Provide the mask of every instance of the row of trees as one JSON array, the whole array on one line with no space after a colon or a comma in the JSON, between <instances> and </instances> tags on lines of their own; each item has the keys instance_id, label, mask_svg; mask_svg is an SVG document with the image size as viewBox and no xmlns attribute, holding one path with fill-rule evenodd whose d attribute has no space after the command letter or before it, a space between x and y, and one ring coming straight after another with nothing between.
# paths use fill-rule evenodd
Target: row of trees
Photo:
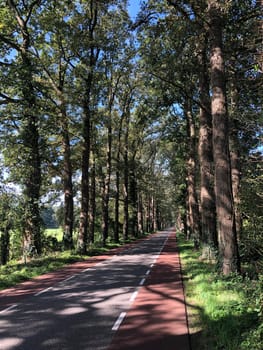
<instances>
[{"instance_id":1,"label":"row of trees","mask_svg":"<svg viewBox=\"0 0 263 350\"><path fill-rule=\"evenodd\" d=\"M261 154L250 153L257 148L262 125L262 116L260 86L262 82L262 63L260 31L260 3L253 1L231 1L224 3L215 0L189 1L145 1L134 24L128 16L126 1L111 0L55 1L1 1L0 66L1 81L0 96L1 129L1 149L4 178L19 186L20 208L19 221L3 206L2 233L2 263L7 260L9 230L20 231L24 249L34 244L38 253L42 251L41 217L41 205L45 205L64 192L64 244L66 248L73 248L73 230L77 223L77 249L81 254L86 252L88 244L94 242L96 231L105 245L109 237L118 242L121 231L124 238L160 228L178 219L179 224L184 223L185 230L203 250L203 257L215 259L217 251L223 274L240 270L239 248L244 243L255 221L248 204L249 198L247 188L253 179L253 192L258 199L256 207L260 208L262 202L260 176ZM259 167L256 174L251 175L251 161ZM10 198L9 208L18 206ZM3 196L11 197L10 191L3 191ZM244 216L247 230L244 235ZM243 173L243 190L240 186ZM254 237L259 227L257 222Z\"/></svg>"},{"instance_id":2,"label":"row of trees","mask_svg":"<svg viewBox=\"0 0 263 350\"><path fill-rule=\"evenodd\" d=\"M186 123L188 145L185 152L187 185L187 233L195 239L196 247L201 246L204 258L218 258L222 272L226 274L240 270L240 255L238 246L242 246L242 241L247 233L242 233L244 216L248 218L243 210L247 194L245 188L241 195L241 179L251 161L251 151L259 145L259 136L262 129L262 37L260 17L262 6L261 2L245 1L232 1L225 3L218 1L169 1L157 4L149 0L140 19L146 30L140 35L143 47L143 58L156 93L162 98L165 105L174 107L175 100L180 106ZM262 239L259 247L252 249L257 257L262 256ZM260 192L257 192L258 201L256 207L260 208L262 203ZM257 160L258 168L261 168L262 157L259 152ZM250 241L250 248L255 243Z\"/></svg>"},{"instance_id":3,"label":"row of trees","mask_svg":"<svg viewBox=\"0 0 263 350\"><path fill-rule=\"evenodd\" d=\"M136 236L146 230L151 231L171 220L171 207L161 193L156 193L155 187L166 193L166 178L161 178L161 171L155 161L158 157L156 137L148 137L148 131L155 116L149 116L149 111L137 103L144 92L136 68L136 50L133 35L125 1L6 1L1 1L1 32L0 37L1 49L1 90L0 94L1 114L1 150L3 161L3 177L19 187L20 211L19 225L12 215L2 234L2 262L7 261L10 227L20 230L23 250L34 246L38 254L42 252L41 207L64 192L64 218L63 227L65 248L73 248L72 236L74 225L78 221L77 250L85 255L88 244L94 242L95 231L100 231L102 240L105 245L110 232L117 243L122 228L124 240L131 234ZM74 203L79 212L75 218ZM3 216L7 214L3 207Z\"/></svg>"}]
</instances>

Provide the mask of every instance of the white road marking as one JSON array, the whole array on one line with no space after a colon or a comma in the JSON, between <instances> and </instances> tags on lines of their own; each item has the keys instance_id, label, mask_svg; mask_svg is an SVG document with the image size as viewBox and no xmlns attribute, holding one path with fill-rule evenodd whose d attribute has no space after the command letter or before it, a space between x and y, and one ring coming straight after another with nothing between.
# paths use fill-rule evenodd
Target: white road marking
<instances>
[{"instance_id":1,"label":"white road marking","mask_svg":"<svg viewBox=\"0 0 263 350\"><path fill-rule=\"evenodd\" d=\"M129 301L132 302L134 302L138 294L138 291L134 291L132 295L131 296Z\"/></svg>"},{"instance_id":2,"label":"white road marking","mask_svg":"<svg viewBox=\"0 0 263 350\"><path fill-rule=\"evenodd\" d=\"M43 290L42 290L39 292L35 294L34 295L34 296L38 296L50 290L52 290L52 287L48 287L50 288L47 288Z\"/></svg>"},{"instance_id":3,"label":"white road marking","mask_svg":"<svg viewBox=\"0 0 263 350\"><path fill-rule=\"evenodd\" d=\"M17 304L13 304L15 305L12 305L5 309L1 311L0 310L0 314L2 314L11 310L15 308L16 306L17 308Z\"/></svg>"},{"instance_id":4,"label":"white road marking","mask_svg":"<svg viewBox=\"0 0 263 350\"><path fill-rule=\"evenodd\" d=\"M117 331L118 330L126 315L126 312L122 312L119 316L115 323L114 324L112 328L113 331Z\"/></svg>"},{"instance_id":5,"label":"white road marking","mask_svg":"<svg viewBox=\"0 0 263 350\"><path fill-rule=\"evenodd\" d=\"M150 274L151 270L150 269L146 272L146 276L148 276Z\"/></svg>"},{"instance_id":6,"label":"white road marking","mask_svg":"<svg viewBox=\"0 0 263 350\"><path fill-rule=\"evenodd\" d=\"M145 278L143 278L140 282L140 284L138 285L142 286L144 284L145 280Z\"/></svg>"},{"instance_id":7,"label":"white road marking","mask_svg":"<svg viewBox=\"0 0 263 350\"><path fill-rule=\"evenodd\" d=\"M76 276L74 275L71 276L66 279L62 281L62 283L66 282L74 278Z\"/></svg>"}]
</instances>

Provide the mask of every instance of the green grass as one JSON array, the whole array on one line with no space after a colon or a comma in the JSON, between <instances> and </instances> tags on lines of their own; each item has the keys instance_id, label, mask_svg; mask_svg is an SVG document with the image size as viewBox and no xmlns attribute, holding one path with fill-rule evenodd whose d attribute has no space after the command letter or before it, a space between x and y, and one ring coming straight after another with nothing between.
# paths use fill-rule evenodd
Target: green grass
<instances>
[{"instance_id":1,"label":"green grass","mask_svg":"<svg viewBox=\"0 0 263 350\"><path fill-rule=\"evenodd\" d=\"M18 283L48 272L53 271L71 263L83 260L84 259L81 255L73 254L69 251L66 252L54 253L44 257L35 258L29 261L25 265L24 261L12 261L4 266L0 266L0 289L3 289L14 286Z\"/></svg>"},{"instance_id":2,"label":"green grass","mask_svg":"<svg viewBox=\"0 0 263 350\"><path fill-rule=\"evenodd\" d=\"M186 292L186 297L193 350L261 350L263 342L262 312L263 290L262 283L263 279L253 280L236 275L225 277L217 273L216 266L210 263L200 260L200 252L194 251L192 242L185 241L183 235L178 235L180 253L183 269L184 280Z\"/></svg>"},{"instance_id":3,"label":"green grass","mask_svg":"<svg viewBox=\"0 0 263 350\"><path fill-rule=\"evenodd\" d=\"M46 229L44 234L45 234L46 237L52 237L56 238L59 242L61 242L63 237L63 232L62 228L56 228L58 229L54 228L56 229Z\"/></svg>"}]
</instances>

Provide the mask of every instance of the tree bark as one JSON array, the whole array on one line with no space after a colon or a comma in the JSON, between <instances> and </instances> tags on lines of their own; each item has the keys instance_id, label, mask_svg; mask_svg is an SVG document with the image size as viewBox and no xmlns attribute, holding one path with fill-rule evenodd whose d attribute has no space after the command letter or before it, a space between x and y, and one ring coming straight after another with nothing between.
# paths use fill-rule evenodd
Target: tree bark
<instances>
[{"instance_id":1,"label":"tree bark","mask_svg":"<svg viewBox=\"0 0 263 350\"><path fill-rule=\"evenodd\" d=\"M77 249L80 254L85 254L87 250L87 243L89 223L88 224L89 206L89 191L90 167L91 131L92 103L92 98L95 67L98 59L99 49L94 46L95 40L95 30L98 23L98 5L96 1L90 1L89 6L90 14L89 29L87 36L89 37L90 45L87 56L84 60L84 63L87 67L87 77L84 79L85 83L85 92L83 98L83 111L82 134L82 150L81 169L82 173L81 184L81 206L80 215L79 232L77 244Z\"/></svg>"},{"instance_id":2,"label":"tree bark","mask_svg":"<svg viewBox=\"0 0 263 350\"><path fill-rule=\"evenodd\" d=\"M73 234L74 216L73 193L72 173L71 154L70 140L68 126L68 117L67 117L65 105L63 101L61 101L61 116L62 136L63 158L64 158L63 169L63 176L64 198L64 219L63 240L63 244L65 249L73 249Z\"/></svg>"},{"instance_id":3,"label":"tree bark","mask_svg":"<svg viewBox=\"0 0 263 350\"><path fill-rule=\"evenodd\" d=\"M109 203L110 187L111 179L112 157L112 108L114 100L114 93L110 92L109 95L108 115L107 126L107 134L108 132L107 141L107 159L106 170L105 183L103 197L103 219L102 223L103 239L103 245L106 245L106 241L108 237L109 231Z\"/></svg>"},{"instance_id":4,"label":"tree bark","mask_svg":"<svg viewBox=\"0 0 263 350\"><path fill-rule=\"evenodd\" d=\"M199 145L198 149L199 153L200 171L200 204L201 226L201 234L202 258L212 260L216 259L216 251L218 246L216 228L216 210L215 205L214 182L213 161L212 126L211 103L209 93L209 81L207 59L207 35L206 33L200 38L199 67L200 71L199 76L200 101L199 126Z\"/></svg>"},{"instance_id":5,"label":"tree bark","mask_svg":"<svg viewBox=\"0 0 263 350\"><path fill-rule=\"evenodd\" d=\"M195 157L196 151L196 134L194 121L191 108L191 104L188 99L184 107L184 111L187 123L188 136L189 144L189 150L187 166L187 180L188 202L189 220L190 230L190 234L194 240L195 244L195 248L199 248L200 236L200 226L199 209L196 190L196 155Z\"/></svg>"},{"instance_id":6,"label":"tree bark","mask_svg":"<svg viewBox=\"0 0 263 350\"><path fill-rule=\"evenodd\" d=\"M94 141L92 142L91 151L91 164L90 185L90 195L89 216L89 235L88 239L89 243L94 243L95 233L95 227L96 207L96 161L94 145Z\"/></svg>"},{"instance_id":7,"label":"tree bark","mask_svg":"<svg viewBox=\"0 0 263 350\"><path fill-rule=\"evenodd\" d=\"M120 226L119 219L119 211L120 191L120 163L121 145L121 141L122 125L123 117L121 117L120 123L118 131L118 143L117 147L116 164L116 184L115 203L115 219L114 236L114 240L117 244L119 241L119 224Z\"/></svg>"},{"instance_id":8,"label":"tree bark","mask_svg":"<svg viewBox=\"0 0 263 350\"><path fill-rule=\"evenodd\" d=\"M86 254L87 249L88 227L89 200L89 187L90 153L90 124L91 116L90 105L91 85L93 78L91 73L87 83L87 91L84 102L83 113L84 114L83 121L83 126L82 135L83 139L82 146L82 151L81 168L82 172L81 185L81 205L80 216L79 231L77 245L77 249L80 254Z\"/></svg>"},{"instance_id":9,"label":"tree bark","mask_svg":"<svg viewBox=\"0 0 263 350\"><path fill-rule=\"evenodd\" d=\"M211 68L211 77L212 99L211 107L213 122L213 149L215 168L215 190L216 206L218 225L219 250L222 266L222 270L223 274L227 275L233 272L239 271L239 261L235 222L231 177L230 156L229 152L228 125L228 118L226 101L225 76L223 54L222 31L223 19L221 16L220 1L208 0L208 11L210 26L210 34L211 56L210 60Z\"/></svg>"},{"instance_id":10,"label":"tree bark","mask_svg":"<svg viewBox=\"0 0 263 350\"><path fill-rule=\"evenodd\" d=\"M128 156L129 142L129 124L130 120L129 115L129 111L126 111L126 115L125 118L126 122L125 129L124 152L124 179L123 188L124 208L124 212L123 233L123 239L127 241L129 234L129 183L129 160Z\"/></svg>"},{"instance_id":11,"label":"tree bark","mask_svg":"<svg viewBox=\"0 0 263 350\"><path fill-rule=\"evenodd\" d=\"M11 227L10 223L7 223L1 235L0 236L0 253L1 251L0 261L1 265L6 265L8 261L9 257L9 253L10 237L10 231Z\"/></svg>"},{"instance_id":12,"label":"tree bark","mask_svg":"<svg viewBox=\"0 0 263 350\"><path fill-rule=\"evenodd\" d=\"M133 158L131 163L130 176L130 193L129 198L130 196L131 212L131 222L132 232L135 237L139 236L138 235L138 200L137 195L138 197L137 190L137 184L135 170L135 159Z\"/></svg>"},{"instance_id":13,"label":"tree bark","mask_svg":"<svg viewBox=\"0 0 263 350\"><path fill-rule=\"evenodd\" d=\"M143 234L144 230L144 222L143 218L144 220L143 209L143 203L142 194L139 194L138 197L138 220L137 218L138 222L138 234L141 235Z\"/></svg>"},{"instance_id":14,"label":"tree bark","mask_svg":"<svg viewBox=\"0 0 263 350\"><path fill-rule=\"evenodd\" d=\"M242 216L240 210L240 206L241 200L240 196L241 178L241 147L238 134L239 132L239 125L237 113L238 113L238 92L236 86L236 79L235 75L231 84L230 85L230 127L230 138L229 136L230 144L230 150L231 170L232 186L234 205L235 218L236 230L236 234L239 242L242 232Z\"/></svg>"},{"instance_id":15,"label":"tree bark","mask_svg":"<svg viewBox=\"0 0 263 350\"><path fill-rule=\"evenodd\" d=\"M240 209L241 198L240 198L241 176L241 168L240 153L240 149L238 140L238 136L231 133L232 134L230 138L231 150L230 154L231 158L231 166L232 184L234 207L235 218L236 230L237 240L239 241L241 237L242 233L242 217Z\"/></svg>"}]
</instances>

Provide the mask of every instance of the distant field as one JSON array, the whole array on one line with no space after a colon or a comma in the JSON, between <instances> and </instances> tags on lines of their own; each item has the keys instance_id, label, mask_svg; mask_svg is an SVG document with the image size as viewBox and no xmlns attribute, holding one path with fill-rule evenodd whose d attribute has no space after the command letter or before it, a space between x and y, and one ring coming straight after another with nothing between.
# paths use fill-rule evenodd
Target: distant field
<instances>
[{"instance_id":1,"label":"distant field","mask_svg":"<svg viewBox=\"0 0 263 350\"><path fill-rule=\"evenodd\" d=\"M48 237L54 237L59 241L57 242L61 242L63 237L63 232L62 228L59 228L55 229L46 229L45 232L45 236Z\"/></svg>"}]
</instances>

